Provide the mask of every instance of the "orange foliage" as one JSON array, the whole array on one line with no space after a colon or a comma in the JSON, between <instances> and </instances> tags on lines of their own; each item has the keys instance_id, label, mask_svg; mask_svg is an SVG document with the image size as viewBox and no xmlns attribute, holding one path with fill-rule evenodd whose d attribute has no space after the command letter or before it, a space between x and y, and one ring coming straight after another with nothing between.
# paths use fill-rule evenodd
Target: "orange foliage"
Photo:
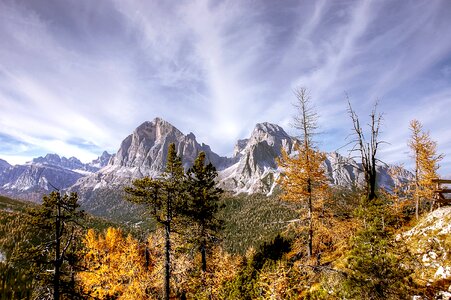
<instances>
[{"instance_id":1,"label":"orange foliage","mask_svg":"<svg viewBox=\"0 0 451 300\"><path fill-rule=\"evenodd\" d=\"M93 229L89 229L86 235L84 242L86 249L84 260L85 271L79 273L78 276L82 284L83 289L92 296L101 299L110 299L113 297L119 299L150 299L155 298L155 285L156 271L155 264L156 260L154 255L149 251L146 259L146 247L139 244L137 240L130 236L125 237L120 229L112 228L108 228L106 233L97 235Z\"/></svg>"}]
</instances>

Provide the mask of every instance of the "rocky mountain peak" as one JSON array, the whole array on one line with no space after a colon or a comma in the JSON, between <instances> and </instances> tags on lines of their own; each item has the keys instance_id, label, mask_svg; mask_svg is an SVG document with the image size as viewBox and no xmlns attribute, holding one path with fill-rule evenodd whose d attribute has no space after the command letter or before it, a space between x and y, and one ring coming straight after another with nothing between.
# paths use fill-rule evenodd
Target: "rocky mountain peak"
<instances>
[{"instance_id":1,"label":"rocky mountain peak","mask_svg":"<svg viewBox=\"0 0 451 300\"><path fill-rule=\"evenodd\" d=\"M6 166L4 167L11 166L6 160L0 159L0 166Z\"/></svg>"},{"instance_id":2,"label":"rocky mountain peak","mask_svg":"<svg viewBox=\"0 0 451 300\"><path fill-rule=\"evenodd\" d=\"M104 151L98 158L92 161L89 165L94 168L98 168L99 169L105 167L108 163L112 156L111 154L110 154L106 151Z\"/></svg>"},{"instance_id":3,"label":"rocky mountain peak","mask_svg":"<svg viewBox=\"0 0 451 300\"><path fill-rule=\"evenodd\" d=\"M249 139L248 140L248 144L254 144L259 143L263 141L267 142L271 146L276 146L280 147L283 140L291 140L292 138L285 132L283 128L275 124L266 122L262 123L257 123Z\"/></svg>"},{"instance_id":4,"label":"rocky mountain peak","mask_svg":"<svg viewBox=\"0 0 451 300\"><path fill-rule=\"evenodd\" d=\"M170 143L178 144L179 141L185 137L182 132L181 132L170 123L160 118L155 118L152 122L146 121L136 128L133 133L124 139L112 162L113 165L132 167L155 167L154 162L157 157L162 162L164 162L165 157L163 153L167 148Z\"/></svg>"},{"instance_id":5,"label":"rocky mountain peak","mask_svg":"<svg viewBox=\"0 0 451 300\"><path fill-rule=\"evenodd\" d=\"M12 167L6 160L0 159L0 172L2 172L2 171L11 167Z\"/></svg>"},{"instance_id":6,"label":"rocky mountain peak","mask_svg":"<svg viewBox=\"0 0 451 300\"><path fill-rule=\"evenodd\" d=\"M195 137L194 133L190 132L186 137L187 137L187 139L195 140L196 139L196 135Z\"/></svg>"},{"instance_id":7,"label":"rocky mountain peak","mask_svg":"<svg viewBox=\"0 0 451 300\"><path fill-rule=\"evenodd\" d=\"M256 124L249 138L237 141L234 151L234 157L237 161L236 163L220 173L220 180L221 184L225 189L240 192L267 192L271 190L273 185L276 171L278 167L275 159L281 155L281 148L290 153L293 147L294 141L281 127L275 124L265 122Z\"/></svg>"},{"instance_id":8,"label":"rocky mountain peak","mask_svg":"<svg viewBox=\"0 0 451 300\"><path fill-rule=\"evenodd\" d=\"M43 157L41 156L32 160L33 163L40 163L52 165L58 165L61 163L61 159L59 155L57 154L49 154L51 153L47 154Z\"/></svg>"},{"instance_id":9,"label":"rocky mountain peak","mask_svg":"<svg viewBox=\"0 0 451 300\"><path fill-rule=\"evenodd\" d=\"M234 157L238 157L242 155L243 154L243 150L245 149L248 143L249 139L242 139L238 140L234 148L233 158Z\"/></svg>"},{"instance_id":10,"label":"rocky mountain peak","mask_svg":"<svg viewBox=\"0 0 451 300\"><path fill-rule=\"evenodd\" d=\"M287 136L287 135L283 128L280 126L279 125L267 122L262 122L264 123L257 123L254 129L254 132L258 132L259 131L267 133L273 135L277 135L281 134Z\"/></svg>"},{"instance_id":11,"label":"rocky mountain peak","mask_svg":"<svg viewBox=\"0 0 451 300\"><path fill-rule=\"evenodd\" d=\"M111 158L108 164L98 172L80 181L77 185L89 188L97 188L109 184L121 184L128 183L131 179L146 176L158 176L165 168L167 152L170 144L174 143L176 148L177 154L182 157L182 163L185 168L191 167L199 152L205 152L207 160L212 163L219 169L223 169L230 165L230 160L225 157L221 157L212 151L208 145L198 143L194 134L192 133L185 135L170 123L160 118L156 118L152 121L147 121L138 126L133 132L123 140L119 149L115 155Z\"/></svg>"}]
</instances>

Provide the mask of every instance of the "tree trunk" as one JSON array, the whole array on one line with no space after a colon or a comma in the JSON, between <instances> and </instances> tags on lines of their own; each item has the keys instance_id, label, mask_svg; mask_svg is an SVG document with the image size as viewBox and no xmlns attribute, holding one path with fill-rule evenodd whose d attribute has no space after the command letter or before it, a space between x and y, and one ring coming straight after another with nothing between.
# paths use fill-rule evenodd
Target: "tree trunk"
<instances>
[{"instance_id":1,"label":"tree trunk","mask_svg":"<svg viewBox=\"0 0 451 300\"><path fill-rule=\"evenodd\" d=\"M165 293L164 297L165 300L169 300L170 298L170 275L171 277L170 270L170 252L171 248L170 237L170 232L171 228L170 227L172 219L172 205L171 207L172 196L170 192L169 192L167 196L166 202L167 208L166 214L165 231Z\"/></svg>"},{"instance_id":2,"label":"tree trunk","mask_svg":"<svg viewBox=\"0 0 451 300\"><path fill-rule=\"evenodd\" d=\"M60 270L61 260L60 256L61 240L60 234L61 236L61 208L59 200L59 195L57 201L57 214L55 220L55 246L54 269L54 274L53 283L54 291L53 296L54 294L54 300L59 300L60 298Z\"/></svg>"},{"instance_id":3,"label":"tree trunk","mask_svg":"<svg viewBox=\"0 0 451 300\"><path fill-rule=\"evenodd\" d=\"M311 181L309 178L307 182L308 186L307 188L308 194L308 215L309 223L308 242L308 248L307 255L309 259L312 255L313 249L313 213L312 198L312 194Z\"/></svg>"},{"instance_id":4,"label":"tree trunk","mask_svg":"<svg viewBox=\"0 0 451 300\"><path fill-rule=\"evenodd\" d=\"M170 298L170 247L171 249L170 240L170 224L168 220L165 225L165 291L164 298L165 300L169 300Z\"/></svg>"},{"instance_id":5,"label":"tree trunk","mask_svg":"<svg viewBox=\"0 0 451 300\"><path fill-rule=\"evenodd\" d=\"M369 201L376 199L376 173L372 174L371 173L370 180L370 189L368 197Z\"/></svg>"},{"instance_id":6,"label":"tree trunk","mask_svg":"<svg viewBox=\"0 0 451 300\"><path fill-rule=\"evenodd\" d=\"M205 272L206 272L207 268L206 253L206 248L205 241L202 241L201 247L200 251L201 249L202 265L202 271Z\"/></svg>"},{"instance_id":7,"label":"tree trunk","mask_svg":"<svg viewBox=\"0 0 451 300\"><path fill-rule=\"evenodd\" d=\"M369 201L373 200L377 198L376 193L376 181L377 177L376 164L376 158L374 153L371 158L371 162L369 178L370 179L369 182L370 188L368 197Z\"/></svg>"},{"instance_id":8,"label":"tree trunk","mask_svg":"<svg viewBox=\"0 0 451 300\"><path fill-rule=\"evenodd\" d=\"M416 161L415 172L415 212L416 220L418 220L419 216L419 163L418 159L419 161L418 155L419 157L418 149L415 154Z\"/></svg>"}]
</instances>

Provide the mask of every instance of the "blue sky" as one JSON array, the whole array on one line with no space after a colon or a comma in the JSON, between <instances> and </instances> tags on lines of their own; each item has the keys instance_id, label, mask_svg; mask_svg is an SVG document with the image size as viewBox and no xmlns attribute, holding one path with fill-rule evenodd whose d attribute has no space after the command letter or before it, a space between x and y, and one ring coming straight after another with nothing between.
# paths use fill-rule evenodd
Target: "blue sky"
<instances>
[{"instance_id":1,"label":"blue sky","mask_svg":"<svg viewBox=\"0 0 451 300\"><path fill-rule=\"evenodd\" d=\"M0 0L0 157L12 163L21 163L48 152L77 157L84 161L92 160L104 150L115 152L123 139L144 121L162 117L185 133L194 132L199 142L209 144L215 152L224 155L231 154L236 140L248 136L257 122L269 121L281 125L289 132L295 134L289 125L293 115L293 89L303 86L310 90L312 100L320 116L319 122L323 133L318 139L323 150L332 151L346 144L352 125L347 112L346 93L363 122L368 115L375 100L379 99L379 110L384 113L383 139L389 143L381 147L381 158L388 163L403 163L410 166L407 142L409 135L408 124L411 119L419 119L438 143L440 152L447 155L442 163L442 174L451 174L451 124L447 122L451 108L451 1L425 1L206 1L54 0L18 1Z\"/></svg>"}]
</instances>

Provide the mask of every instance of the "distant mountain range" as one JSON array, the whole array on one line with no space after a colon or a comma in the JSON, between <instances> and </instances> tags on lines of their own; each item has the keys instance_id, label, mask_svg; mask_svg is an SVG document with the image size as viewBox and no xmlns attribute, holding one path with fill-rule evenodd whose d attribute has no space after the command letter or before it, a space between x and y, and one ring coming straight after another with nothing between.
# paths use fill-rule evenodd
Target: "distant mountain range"
<instances>
[{"instance_id":1,"label":"distant mountain range","mask_svg":"<svg viewBox=\"0 0 451 300\"><path fill-rule=\"evenodd\" d=\"M30 162L23 165L17 165L13 166L3 160L0 160L0 194L20 198L36 201L40 200L43 194L48 193L56 188L62 190L66 189L75 184L78 179L98 171L107 164L112 155L105 151L96 159L89 163L84 164L78 159L74 157L68 158L60 156L56 154L48 154L44 157L35 158Z\"/></svg>"},{"instance_id":2,"label":"distant mountain range","mask_svg":"<svg viewBox=\"0 0 451 300\"><path fill-rule=\"evenodd\" d=\"M272 193L281 170L277 168L276 158L280 156L282 148L290 154L297 139L289 136L279 125L264 122L257 124L249 138L237 141L232 157L223 157L213 152L208 145L198 143L193 132L186 135L170 124L159 117L150 122L144 122L123 140L117 152L113 156L105 152L97 159L85 164L75 157L67 158L52 154L37 158L23 165L10 166L5 160L0 160L0 194L35 200L39 200L43 193L47 193L55 187L64 190L75 191L79 193L82 204L89 210L96 211L99 215L119 204L119 200L100 199L100 195L104 198L120 198L123 186L130 184L133 179L147 176L156 177L164 170L169 143L175 143L178 154L182 157L183 166L187 168L191 166L200 151L204 151L208 160L216 166L219 174L218 184L226 190L236 193ZM363 183L364 177L358 163L337 153L328 153L324 167L332 185L346 186ZM390 176L390 166L380 166L378 181L380 186L390 189L396 181L405 181L412 176L406 171L395 179Z\"/></svg>"}]
</instances>

